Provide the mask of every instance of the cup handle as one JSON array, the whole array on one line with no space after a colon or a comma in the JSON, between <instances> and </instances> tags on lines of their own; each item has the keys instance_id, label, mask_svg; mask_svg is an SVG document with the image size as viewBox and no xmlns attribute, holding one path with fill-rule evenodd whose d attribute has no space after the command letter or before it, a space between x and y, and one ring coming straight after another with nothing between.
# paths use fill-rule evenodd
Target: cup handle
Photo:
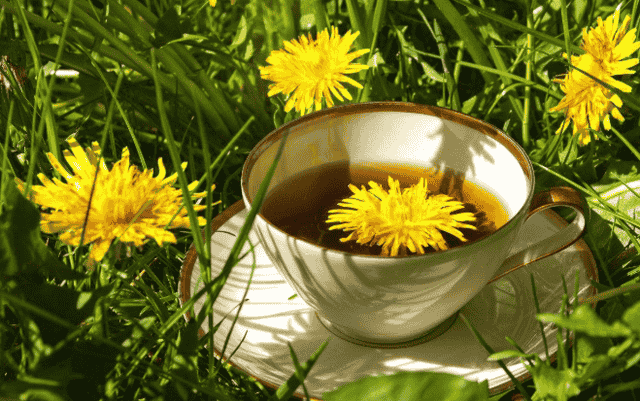
<instances>
[{"instance_id":1,"label":"cup handle","mask_svg":"<svg viewBox=\"0 0 640 401\"><path fill-rule=\"evenodd\" d=\"M572 188L568 187L554 187L534 195L529 211L525 219L525 221L536 213L551 207L562 206L569 207L575 210L577 214L572 222L553 235L526 248L508 257L499 270L499 274L490 280L489 284L526 265L556 253L574 244L584 233L586 228L585 211L584 202L580 196L579 192Z\"/></svg>"}]
</instances>

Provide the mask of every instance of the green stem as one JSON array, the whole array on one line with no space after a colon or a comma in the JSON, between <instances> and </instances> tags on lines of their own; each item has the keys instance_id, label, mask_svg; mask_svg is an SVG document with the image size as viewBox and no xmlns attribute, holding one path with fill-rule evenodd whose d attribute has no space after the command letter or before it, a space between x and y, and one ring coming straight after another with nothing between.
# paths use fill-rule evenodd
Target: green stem
<instances>
[{"instance_id":1,"label":"green stem","mask_svg":"<svg viewBox=\"0 0 640 401\"><path fill-rule=\"evenodd\" d=\"M563 34L565 49L567 57L569 64L571 64L571 54L572 56L571 47L571 41L569 27L568 22L567 7L566 0L560 0L561 4L560 9L563 28Z\"/></svg>"},{"instance_id":2,"label":"green stem","mask_svg":"<svg viewBox=\"0 0 640 401\"><path fill-rule=\"evenodd\" d=\"M505 76L529 86L547 94L559 100L564 97L549 88L517 75L513 74L497 69L463 61L461 60L456 60L457 65L460 65L469 67L474 68L501 76Z\"/></svg>"},{"instance_id":3,"label":"green stem","mask_svg":"<svg viewBox=\"0 0 640 401\"><path fill-rule=\"evenodd\" d=\"M619 287L579 300L579 303L594 303L615 297L632 291L640 290L640 283L634 283L636 284L627 285Z\"/></svg>"},{"instance_id":4,"label":"green stem","mask_svg":"<svg viewBox=\"0 0 640 401\"><path fill-rule=\"evenodd\" d=\"M524 91L523 113L522 140L523 145L527 150L530 145L530 131L531 97L531 86L525 86ZM532 72L534 68L533 63L534 49L533 42L533 37L531 34L527 34L527 47L526 51L527 55L525 78L526 80L531 81L532 76ZM527 10L529 10L526 15L528 28L533 28L533 19L530 0L527 0Z\"/></svg>"},{"instance_id":5,"label":"green stem","mask_svg":"<svg viewBox=\"0 0 640 401\"><path fill-rule=\"evenodd\" d=\"M533 273L530 273L530 278L535 306L537 314L541 313L540 308L539 301L537 295L537 290ZM541 333L541 336L545 350L546 360L549 360L549 352L547 340L544 330L543 322L538 321L538 325Z\"/></svg>"}]
</instances>

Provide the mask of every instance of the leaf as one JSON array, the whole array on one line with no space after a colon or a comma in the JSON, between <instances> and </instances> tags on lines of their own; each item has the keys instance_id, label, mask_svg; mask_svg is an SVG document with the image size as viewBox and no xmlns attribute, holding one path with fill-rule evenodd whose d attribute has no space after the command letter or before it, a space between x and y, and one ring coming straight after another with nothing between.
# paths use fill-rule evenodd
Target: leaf
<instances>
[{"instance_id":1,"label":"leaf","mask_svg":"<svg viewBox=\"0 0 640 401\"><path fill-rule=\"evenodd\" d=\"M636 303L627 309L624 313L622 319L630 328L640 334L640 302L636 302Z\"/></svg>"},{"instance_id":2,"label":"leaf","mask_svg":"<svg viewBox=\"0 0 640 401\"><path fill-rule=\"evenodd\" d=\"M621 185L619 181L626 182L630 182L640 180L640 172L637 162L621 161L612 160L608 166L602 178L596 183L592 185L599 193L603 193Z\"/></svg>"},{"instance_id":3,"label":"leaf","mask_svg":"<svg viewBox=\"0 0 640 401\"><path fill-rule=\"evenodd\" d=\"M246 41L248 30L247 22L244 16L241 16L235 36L231 44L230 45L230 49L234 49Z\"/></svg>"},{"instance_id":4,"label":"leaf","mask_svg":"<svg viewBox=\"0 0 640 401\"><path fill-rule=\"evenodd\" d=\"M538 363L529 369L532 374L536 390L531 400L545 400L566 401L571 397L579 394L580 390L575 382L576 376L574 372L570 369L558 370L544 363Z\"/></svg>"},{"instance_id":5,"label":"leaf","mask_svg":"<svg viewBox=\"0 0 640 401\"><path fill-rule=\"evenodd\" d=\"M593 337L579 332L576 336L576 341L577 363L578 367L577 372L582 383L588 382L594 379L598 380L604 370L609 369L613 359L607 355L608 350L613 344L612 339L605 337Z\"/></svg>"},{"instance_id":6,"label":"leaf","mask_svg":"<svg viewBox=\"0 0 640 401\"><path fill-rule=\"evenodd\" d=\"M589 9L591 1L589 0L575 0L571 3L572 5L573 15L576 23L581 26L581 22L584 17L587 10Z\"/></svg>"},{"instance_id":7,"label":"leaf","mask_svg":"<svg viewBox=\"0 0 640 401\"><path fill-rule=\"evenodd\" d=\"M340 387L336 390L323 394L323 400L328 401L356 401L360 400L373 401L410 401L414 400L463 401L477 401L488 400L489 396L487 380L481 383L468 381L454 374L430 372L402 372L386 376L366 377Z\"/></svg>"},{"instance_id":8,"label":"leaf","mask_svg":"<svg viewBox=\"0 0 640 401\"><path fill-rule=\"evenodd\" d=\"M580 376L580 379L584 384L592 381L598 381L602 380L605 373L608 376L619 371L620 369L613 371L611 366L612 360L608 355L595 355L588 360L578 371Z\"/></svg>"},{"instance_id":9,"label":"leaf","mask_svg":"<svg viewBox=\"0 0 640 401\"><path fill-rule=\"evenodd\" d=\"M609 238L611 229L621 244L613 248L601 256L604 258L610 258L621 251L620 246L624 247L628 245L631 240L630 236L619 226L620 216L627 216L632 219L640 218L640 197L635 195L640 192L640 172L638 168L638 163L630 162L612 161L601 180L591 186L607 204L613 208L617 213L606 210L597 197L586 197L587 201L595 212L589 220L587 230L593 233L593 238ZM640 234L640 229L629 225L632 233Z\"/></svg>"},{"instance_id":10,"label":"leaf","mask_svg":"<svg viewBox=\"0 0 640 401\"><path fill-rule=\"evenodd\" d=\"M553 323L560 327L566 328L573 331L582 332L594 337L625 337L632 334L631 330L619 322L615 322L611 325L607 324L602 318L601 319L589 304L581 304L569 317L553 314L538 314L537 319L541 321Z\"/></svg>"},{"instance_id":11,"label":"leaf","mask_svg":"<svg viewBox=\"0 0 640 401\"><path fill-rule=\"evenodd\" d=\"M490 355L487 359L487 360L491 361L495 361L504 359L520 357L526 358L530 358L535 356L538 354L526 354L518 351L512 350L506 350L498 352L497 352Z\"/></svg>"},{"instance_id":12,"label":"leaf","mask_svg":"<svg viewBox=\"0 0 640 401\"><path fill-rule=\"evenodd\" d=\"M606 337L593 337L579 332L576 337L577 363L586 363L593 357L597 355L606 355L609 348L613 347L613 343L611 339Z\"/></svg>"},{"instance_id":13,"label":"leaf","mask_svg":"<svg viewBox=\"0 0 640 401\"><path fill-rule=\"evenodd\" d=\"M614 297L616 298L607 299L604 304L600 309L600 314L606 322L611 323L622 318L622 316L626 309L620 297Z\"/></svg>"},{"instance_id":14,"label":"leaf","mask_svg":"<svg viewBox=\"0 0 640 401\"><path fill-rule=\"evenodd\" d=\"M41 240L39 227L40 215L36 207L27 200L19 191L13 182L7 182L4 202L0 216L0 276L12 276L20 274L36 272L49 277L53 277L63 280L71 280L84 279L86 275L72 270L55 257L51 251Z\"/></svg>"}]
</instances>

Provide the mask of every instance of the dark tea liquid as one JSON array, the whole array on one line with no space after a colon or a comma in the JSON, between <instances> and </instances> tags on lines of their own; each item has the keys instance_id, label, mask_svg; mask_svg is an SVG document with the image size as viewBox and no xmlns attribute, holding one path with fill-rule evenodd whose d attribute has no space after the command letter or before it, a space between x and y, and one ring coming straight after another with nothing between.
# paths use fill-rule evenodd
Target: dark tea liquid
<instances>
[{"instance_id":1,"label":"dark tea liquid","mask_svg":"<svg viewBox=\"0 0 640 401\"><path fill-rule=\"evenodd\" d=\"M441 232L450 248L472 242L492 233L507 222L509 218L507 210L493 194L480 186L462 179L454 172L430 171L424 168L398 165L351 166L346 162L338 162L302 172L276 187L266 196L261 213L268 221L294 237L325 247L350 253L365 255L381 255L382 246L374 245L357 244L355 240L341 242L340 238L346 237L353 231L329 230L329 227L338 223L325 223L329 216L328 210L344 208L337 204L352 195L348 185L353 184L360 188L364 185L366 189L370 189L368 181L375 181L388 191L388 176L399 181L401 190L416 184L423 176L428 184L429 196L444 193L469 205L455 213L470 212L475 214L477 220L474 224L478 230L459 228L468 242L463 242L453 235ZM425 253L434 252L433 248L427 247Z\"/></svg>"}]
</instances>

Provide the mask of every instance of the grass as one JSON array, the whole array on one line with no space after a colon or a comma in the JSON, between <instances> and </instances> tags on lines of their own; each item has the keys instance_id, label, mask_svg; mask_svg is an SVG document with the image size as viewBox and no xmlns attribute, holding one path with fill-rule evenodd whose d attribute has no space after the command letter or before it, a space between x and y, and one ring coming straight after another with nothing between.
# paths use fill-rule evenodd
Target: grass
<instances>
[{"instance_id":1,"label":"grass","mask_svg":"<svg viewBox=\"0 0 640 401\"><path fill-rule=\"evenodd\" d=\"M178 184L185 198L191 197L186 184L199 179L199 191L216 186L204 199L206 223L240 199L240 172L246 155L268 132L297 117L293 111L285 114L283 97L267 97L268 83L260 78L258 67L285 41L335 25L341 32L361 31L354 48L371 50L359 60L371 67L352 77L365 85L363 90L350 89L355 102L391 100L442 106L467 113L497 126L523 146L536 166L536 190L568 184L582 192L592 210L586 238L598 265L602 296L594 316L565 303L566 313L545 319L578 334L577 345L558 363L533 362L534 381L524 382L519 389L540 399L638 399L639 376L638 277L638 195L632 184L640 179L639 162L638 76L621 77L634 91L622 95L624 123L613 122L613 130L591 133L599 138L582 147L570 134L555 135L563 115L548 112L564 95L553 79L570 68L561 53L580 54L580 31L613 13L617 3L583 0L546 2L494 0L410 0L406 1L366 0L220 0L214 9L204 0L0 0L0 48L2 80L0 87L0 154L2 161L0 236L0 399L42 399L249 400L288 399L311 369L318 354L291 357L299 373L276 392L214 357L211 335L199 341L197 331L236 262L260 203L257 199L219 277L210 278L211 254L196 223L196 211L187 206L192 229L175 231L177 243L158 246L153 240L137 250L116 242L103 262L87 266L88 246L71 247L52 235L39 234L37 210L14 190L13 177L35 186L37 173L60 178L44 157L46 151L60 159L71 135L84 146L98 140L107 166L119 159L122 147L131 149L132 164L153 169L162 156L170 173L178 171ZM178 285L180 268L191 243L197 248L206 289L194 296L206 299L203 312L188 324L183 317L194 303L179 304ZM623 15L631 15L631 27L639 26L638 0L622 2ZM607 204L604 193L625 184L628 188L620 202ZM436 377L434 383L442 389L461 388L460 378ZM381 379L409 386L416 377ZM494 397L508 401L518 390ZM466 383L468 394L482 391ZM189 163L184 173L179 167L184 160ZM208 333L216 329L210 319ZM211 236L207 223L204 238Z\"/></svg>"}]
</instances>

